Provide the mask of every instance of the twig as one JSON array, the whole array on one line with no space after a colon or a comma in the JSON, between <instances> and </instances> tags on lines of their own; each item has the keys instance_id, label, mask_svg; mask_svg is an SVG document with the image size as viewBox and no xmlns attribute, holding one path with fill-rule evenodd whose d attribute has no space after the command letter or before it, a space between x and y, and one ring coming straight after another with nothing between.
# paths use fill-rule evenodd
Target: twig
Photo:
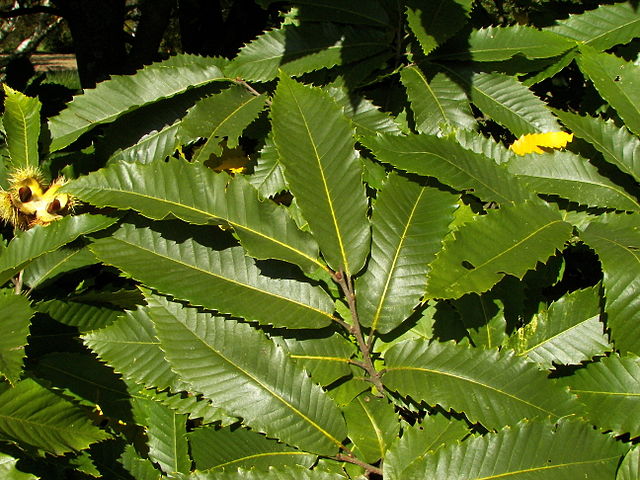
<instances>
[{"instance_id":1,"label":"twig","mask_svg":"<svg viewBox=\"0 0 640 480\"><path fill-rule=\"evenodd\" d=\"M367 380L371 382L376 387L378 396L382 396L384 391L384 387L382 383L380 374L375 368L371 359L371 351L369 345L365 342L360 324L356 307L356 299L352 284L351 278L347 276L341 271L336 271L333 276L334 280L341 288L347 300L353 322L349 329L350 333L355 337L363 357L362 365L358 365L367 372L368 376Z\"/></svg>"},{"instance_id":2,"label":"twig","mask_svg":"<svg viewBox=\"0 0 640 480\"><path fill-rule=\"evenodd\" d=\"M242 86L255 96L260 96L263 94L256 90L248 83L244 80L239 77L232 81L238 85ZM267 98L265 102L268 106L271 106L272 104L271 100Z\"/></svg>"},{"instance_id":3,"label":"twig","mask_svg":"<svg viewBox=\"0 0 640 480\"><path fill-rule=\"evenodd\" d=\"M334 457L335 460L342 461L354 464L359 466L365 469L368 473L372 473L377 474L382 476L383 472L380 468L374 466L360 460L354 456L350 455L339 454Z\"/></svg>"},{"instance_id":4,"label":"twig","mask_svg":"<svg viewBox=\"0 0 640 480\"><path fill-rule=\"evenodd\" d=\"M40 6L26 7L21 7L9 10L0 10L0 18L14 18L19 16L43 13L60 16L61 12L54 7L41 5Z\"/></svg>"},{"instance_id":5,"label":"twig","mask_svg":"<svg viewBox=\"0 0 640 480\"><path fill-rule=\"evenodd\" d=\"M20 295L22 293L23 279L23 274L24 270L20 270L18 274L14 279L14 291L16 295Z\"/></svg>"}]
</instances>

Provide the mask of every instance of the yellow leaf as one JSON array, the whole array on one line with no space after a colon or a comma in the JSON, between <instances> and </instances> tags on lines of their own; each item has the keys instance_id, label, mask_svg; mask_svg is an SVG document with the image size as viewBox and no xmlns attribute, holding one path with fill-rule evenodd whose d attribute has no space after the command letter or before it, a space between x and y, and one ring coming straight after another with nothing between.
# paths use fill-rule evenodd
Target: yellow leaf
<instances>
[{"instance_id":1,"label":"yellow leaf","mask_svg":"<svg viewBox=\"0 0 640 480\"><path fill-rule=\"evenodd\" d=\"M572 141L573 137L573 134L565 132L546 132L548 133L528 134L522 136L509 147L513 152L519 155L524 155L530 153L545 153L541 147L550 148L560 148L565 147L567 143Z\"/></svg>"}]
</instances>

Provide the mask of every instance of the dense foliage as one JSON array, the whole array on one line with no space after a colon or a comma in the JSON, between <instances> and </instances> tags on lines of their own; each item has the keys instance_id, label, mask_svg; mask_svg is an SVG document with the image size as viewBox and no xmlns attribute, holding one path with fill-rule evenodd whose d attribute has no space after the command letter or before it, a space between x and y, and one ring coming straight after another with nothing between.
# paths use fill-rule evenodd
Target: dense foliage
<instances>
[{"instance_id":1,"label":"dense foliage","mask_svg":"<svg viewBox=\"0 0 640 480\"><path fill-rule=\"evenodd\" d=\"M8 221L0 254L0 466L2 478L207 479L384 479L583 478L630 480L640 476L640 450L633 445L640 432L640 339L638 321L640 262L640 99L638 94L640 15L635 1L604 5L541 28L516 24L476 29L470 0L298 0L278 26L250 42L231 60L182 54L128 76L116 76L75 97L60 114L40 124L40 102L7 87L2 132L5 140L0 213Z\"/></svg>"}]
</instances>

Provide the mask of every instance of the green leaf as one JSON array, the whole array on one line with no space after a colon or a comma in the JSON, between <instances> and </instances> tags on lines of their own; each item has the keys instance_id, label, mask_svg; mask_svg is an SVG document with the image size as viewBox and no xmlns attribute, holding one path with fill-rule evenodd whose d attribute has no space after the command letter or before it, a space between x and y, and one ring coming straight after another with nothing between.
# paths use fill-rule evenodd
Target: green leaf
<instances>
[{"instance_id":1,"label":"green leaf","mask_svg":"<svg viewBox=\"0 0 640 480\"><path fill-rule=\"evenodd\" d=\"M370 227L366 216L367 202L362 177L362 169L354 148L353 128L338 106L321 90L303 85L283 76L278 84L271 111L275 141L280 155L280 163L285 167L285 176L301 210L311 229L329 266L336 271L343 269L348 276L355 274L363 267L369 251Z\"/></svg>"},{"instance_id":2,"label":"green leaf","mask_svg":"<svg viewBox=\"0 0 640 480\"><path fill-rule=\"evenodd\" d=\"M158 392L154 390L143 389L138 394L147 397L168 407L177 413L186 414L190 420L195 420L200 425L214 423L219 426L227 426L238 423L240 419L227 415L223 410L212 405L210 401L206 399L200 394L196 394L189 392L172 393L169 391ZM185 388L191 388L185 384Z\"/></svg>"},{"instance_id":3,"label":"green leaf","mask_svg":"<svg viewBox=\"0 0 640 480\"><path fill-rule=\"evenodd\" d=\"M606 478L613 478L619 461L626 447L607 436L600 434L584 423L563 421L556 427L547 422L522 423L516 426L506 428L495 434L491 433L483 436L470 439L461 444L449 446L425 457L422 461L414 463L403 478L407 480L414 480L430 478L463 478L469 480L476 480L507 477L516 480L539 478L549 479Z\"/></svg>"},{"instance_id":4,"label":"green leaf","mask_svg":"<svg viewBox=\"0 0 640 480\"><path fill-rule=\"evenodd\" d=\"M56 250L83 235L107 228L118 220L117 217L111 217L95 214L84 214L75 216L67 216L46 226L37 226L16 236L9 244L0 257L0 285L2 285L27 265L32 260L42 255Z\"/></svg>"},{"instance_id":5,"label":"green leaf","mask_svg":"<svg viewBox=\"0 0 640 480\"><path fill-rule=\"evenodd\" d=\"M567 127L578 137L582 138L591 144L603 154L605 160L614 165L623 172L633 177L636 181L640 181L640 140L624 127L618 128L611 122L606 122L602 119L586 116L582 116L559 110L553 111Z\"/></svg>"},{"instance_id":6,"label":"green leaf","mask_svg":"<svg viewBox=\"0 0 640 480\"><path fill-rule=\"evenodd\" d=\"M607 316L607 325L611 333L611 338L617 349L622 353L632 352L640 355L640 326L637 321L637 313L640 306L640 298L637 294L640 284L640 221L636 215L603 216L598 221L592 221L580 236L588 245L594 249L600 260L604 276L603 285L605 292L605 309Z\"/></svg>"},{"instance_id":7,"label":"green leaf","mask_svg":"<svg viewBox=\"0 0 640 480\"><path fill-rule=\"evenodd\" d=\"M401 134L400 128L393 118L388 114L382 111L369 100L363 97L356 95L351 91L344 87L331 86L324 89L338 105L342 107L344 115L352 121L356 131L356 135L360 136L380 133Z\"/></svg>"},{"instance_id":8,"label":"green leaf","mask_svg":"<svg viewBox=\"0 0 640 480\"><path fill-rule=\"evenodd\" d=\"M577 62L582 72L593 84L601 96L613 107L629 129L636 134L640 134L640 95L637 91L636 85L640 84L640 68L636 65L614 55L605 53L597 53L588 47L582 47Z\"/></svg>"},{"instance_id":9,"label":"green leaf","mask_svg":"<svg viewBox=\"0 0 640 480\"><path fill-rule=\"evenodd\" d=\"M261 198L265 199L276 195L287 189L287 185L284 176L283 169L278 160L278 154L277 149L273 141L272 131L270 131L266 139L265 144L261 150L255 166L251 175L246 176L247 181L257 190Z\"/></svg>"},{"instance_id":10,"label":"green leaf","mask_svg":"<svg viewBox=\"0 0 640 480\"><path fill-rule=\"evenodd\" d=\"M388 48L388 42L384 33L377 29L362 27L357 28L340 26L332 23L297 25L287 25L279 29L267 31L241 49L227 70L230 76L238 76L249 81L265 82L275 79L278 74L278 69L282 69L287 75L296 76L324 68L349 64L374 55Z\"/></svg>"},{"instance_id":11,"label":"green leaf","mask_svg":"<svg viewBox=\"0 0 640 480\"><path fill-rule=\"evenodd\" d=\"M94 89L86 90L84 94L78 96L59 114L48 121L52 140L50 147L51 151L59 150L69 145L85 132L101 124L109 123L133 109L184 93L187 89L202 86L213 82L226 80L219 67L220 60L212 58L204 58L191 55L182 55L145 67L134 75L126 76L114 76L110 79L101 83Z\"/></svg>"},{"instance_id":12,"label":"green leaf","mask_svg":"<svg viewBox=\"0 0 640 480\"><path fill-rule=\"evenodd\" d=\"M426 288L428 265L435 257L453 219L453 211L457 208L458 196L430 187L424 187L396 174L390 174L389 178L379 193L374 207L372 219L373 228L371 257L366 272L356 280L358 314L361 324L381 333L388 333L408 317L419 302Z\"/></svg>"},{"instance_id":13,"label":"green leaf","mask_svg":"<svg viewBox=\"0 0 640 480\"><path fill-rule=\"evenodd\" d=\"M574 47L541 70L534 74L525 78L522 83L526 86L530 87L553 77L558 73L566 68L574 61L578 54L577 48Z\"/></svg>"},{"instance_id":14,"label":"green leaf","mask_svg":"<svg viewBox=\"0 0 640 480\"><path fill-rule=\"evenodd\" d=\"M589 364L572 375L561 380L563 385L568 385L570 390L585 407L586 418L592 423L606 430L610 430L617 434L630 433L632 438L640 434L640 360L637 356L621 357L616 354L602 358L598 362Z\"/></svg>"},{"instance_id":15,"label":"green leaf","mask_svg":"<svg viewBox=\"0 0 640 480\"><path fill-rule=\"evenodd\" d=\"M421 424L416 423L414 426L404 425L402 437L397 438L389 448L384 458L383 466L384 478L388 480L404 480L406 470L412 462L421 460L429 452L435 451L444 446L461 440L470 433L467 425L464 421L448 418L440 414L434 414L427 417Z\"/></svg>"},{"instance_id":16,"label":"green leaf","mask_svg":"<svg viewBox=\"0 0 640 480\"><path fill-rule=\"evenodd\" d=\"M372 464L384 456L391 442L398 436L400 427L398 420L398 414L395 413L393 405L389 403L387 399L374 397L370 393L365 392L354 399L343 411L347 425L349 437L353 443L358 457L363 459L368 463Z\"/></svg>"},{"instance_id":17,"label":"green leaf","mask_svg":"<svg viewBox=\"0 0 640 480\"><path fill-rule=\"evenodd\" d=\"M115 163L119 161L149 163L155 159L161 160L174 153L180 142L178 135L180 123L187 112L194 104L208 95L220 92L226 85L219 82L213 82L209 84L188 90L181 94L139 107L122 115L102 129L101 135L96 138L95 153L101 167L108 158L108 163ZM181 139L185 143L196 141L197 137Z\"/></svg>"},{"instance_id":18,"label":"green leaf","mask_svg":"<svg viewBox=\"0 0 640 480\"><path fill-rule=\"evenodd\" d=\"M99 358L112 367L126 378L149 387L155 387L161 389L169 388L174 391L186 389L187 385L173 372L160 347L160 342L156 335L155 328L147 308L141 307L137 310L128 312L114 323L102 329L87 333L82 337L84 344L97 354Z\"/></svg>"},{"instance_id":19,"label":"green leaf","mask_svg":"<svg viewBox=\"0 0 640 480\"><path fill-rule=\"evenodd\" d=\"M6 132L6 140L12 166L22 168L39 166L38 140L40 132L40 114L41 104L38 99L29 97L4 84L4 113L2 119L3 125Z\"/></svg>"},{"instance_id":20,"label":"green leaf","mask_svg":"<svg viewBox=\"0 0 640 480\"><path fill-rule=\"evenodd\" d=\"M218 156L222 154L222 147L220 143L223 138L227 137L227 146L232 149L238 145L238 139L244 130L259 114L264 109L267 98L263 95L256 96L241 86L233 86L220 93L200 100L191 108L182 120L180 127L180 136L185 136L190 139L199 137L206 138L206 142L199 150L194 161L205 161L212 155Z\"/></svg>"},{"instance_id":21,"label":"green leaf","mask_svg":"<svg viewBox=\"0 0 640 480\"><path fill-rule=\"evenodd\" d=\"M42 449L53 455L58 455L87 448L91 444L110 437L106 432L93 425L86 415L85 411L51 392L31 379L24 379L14 387L0 394L0 436L27 445Z\"/></svg>"},{"instance_id":22,"label":"green leaf","mask_svg":"<svg viewBox=\"0 0 640 480\"><path fill-rule=\"evenodd\" d=\"M442 72L436 73L428 78L418 66L412 66L401 69L401 80L406 89L414 116L416 130L421 133L432 134L446 133L460 129L471 129L475 127L476 123L471 111L465 91L455 82Z\"/></svg>"},{"instance_id":23,"label":"green leaf","mask_svg":"<svg viewBox=\"0 0 640 480\"><path fill-rule=\"evenodd\" d=\"M501 143L494 140L478 134L478 132L469 130L458 130L455 136L456 140L466 149L483 155L488 158L492 159L495 163L500 164L506 163L516 158L516 154L507 148Z\"/></svg>"},{"instance_id":24,"label":"green leaf","mask_svg":"<svg viewBox=\"0 0 640 480\"><path fill-rule=\"evenodd\" d=\"M516 137L530 133L538 133L561 130L556 119L547 108L545 103L537 97L531 91L515 78L499 73L473 73L469 80L465 80L471 93L470 98L472 103L491 119L509 129Z\"/></svg>"},{"instance_id":25,"label":"green leaf","mask_svg":"<svg viewBox=\"0 0 640 480\"><path fill-rule=\"evenodd\" d=\"M11 384L15 385L21 376L25 354L25 347L29 333L30 320L34 313L29 301L26 297L18 295L11 295L4 292L0 296L0 374L4 375Z\"/></svg>"},{"instance_id":26,"label":"green leaf","mask_svg":"<svg viewBox=\"0 0 640 480\"><path fill-rule=\"evenodd\" d=\"M197 428L188 434L191 453L198 470L221 471L235 471L239 468L248 468L260 471L268 471L270 467L278 467L288 465L300 465L310 468L315 461L317 456L297 450L286 445L249 430L238 428L233 429L225 428L219 429L211 427Z\"/></svg>"},{"instance_id":27,"label":"green leaf","mask_svg":"<svg viewBox=\"0 0 640 480\"><path fill-rule=\"evenodd\" d=\"M351 0L347 3L342 0L296 0L296 5L299 5L297 14L298 18L304 21L323 21L344 23L358 25L368 25L385 28L389 28L389 18L383 6L376 0Z\"/></svg>"},{"instance_id":28,"label":"green leaf","mask_svg":"<svg viewBox=\"0 0 640 480\"><path fill-rule=\"evenodd\" d=\"M271 467L268 471L245 469L240 468L236 471L220 472L216 470L212 472L195 472L186 477L181 477L180 480L293 480L345 480L344 472L338 473L325 472L317 469L311 470L303 466L281 466L279 467Z\"/></svg>"},{"instance_id":29,"label":"green leaf","mask_svg":"<svg viewBox=\"0 0 640 480\"><path fill-rule=\"evenodd\" d=\"M589 46L600 51L606 50L618 44L627 44L633 39L640 36L640 14L637 8L628 1L611 5L601 5L597 8L578 15L571 15L565 20L556 20L555 25L545 29L555 33Z\"/></svg>"},{"instance_id":30,"label":"green leaf","mask_svg":"<svg viewBox=\"0 0 640 480\"><path fill-rule=\"evenodd\" d=\"M149 459L158 465L162 471L168 474L177 472L188 473L191 469L191 462L189 458L186 425L187 415L177 414L172 410L162 404L146 398L136 398L134 402L134 414L138 423L144 426L147 439L148 453Z\"/></svg>"},{"instance_id":31,"label":"green leaf","mask_svg":"<svg viewBox=\"0 0 640 480\"><path fill-rule=\"evenodd\" d=\"M555 420L574 411L576 402L565 390L547 379L545 374L533 364L508 352L502 352L495 350L473 349L451 343L429 343L422 340L410 340L395 345L385 353L386 370L383 376L383 381L386 387L419 401L464 413L472 423L479 422L486 427L492 429L515 423L524 418L541 418L550 417Z\"/></svg>"},{"instance_id":32,"label":"green leaf","mask_svg":"<svg viewBox=\"0 0 640 480\"><path fill-rule=\"evenodd\" d=\"M137 453L135 449L131 444L127 444L122 455L118 460L118 461L131 475L135 480L161 480L162 473L158 470L156 470L149 459L141 458Z\"/></svg>"},{"instance_id":33,"label":"green leaf","mask_svg":"<svg viewBox=\"0 0 640 480\"><path fill-rule=\"evenodd\" d=\"M437 178L440 182L459 190L469 190L482 200L504 203L521 200L529 197L530 193L523 189L515 178L509 174L507 170L483 155L465 149L456 140L449 138L420 134L418 135L400 136L380 135L363 139L362 143L371 150L378 160L408 172Z\"/></svg>"},{"instance_id":34,"label":"green leaf","mask_svg":"<svg viewBox=\"0 0 640 480\"><path fill-rule=\"evenodd\" d=\"M632 480L636 479L640 477L640 448L634 447L626 454L619 468L616 476L616 480Z\"/></svg>"},{"instance_id":35,"label":"green leaf","mask_svg":"<svg viewBox=\"0 0 640 480\"><path fill-rule=\"evenodd\" d=\"M144 135L133 144L124 148L117 149L109 158L110 163L125 162L131 162L148 163L156 159L160 160L164 160L174 152L179 144L178 134L180 126L179 121L158 130L153 130Z\"/></svg>"},{"instance_id":36,"label":"green leaf","mask_svg":"<svg viewBox=\"0 0 640 480\"><path fill-rule=\"evenodd\" d=\"M63 274L70 272L99 262L92 253L86 248L59 248L58 250L39 256L25 267L23 275L23 282L31 288L35 289Z\"/></svg>"},{"instance_id":37,"label":"green leaf","mask_svg":"<svg viewBox=\"0 0 640 480\"><path fill-rule=\"evenodd\" d=\"M120 163L98 171L69 183L65 189L84 201L103 207L107 206L123 209L134 209L150 219L162 219L176 217L187 222L198 224L226 224L232 226L250 255L260 259L274 258L291 262L309 272L325 266L318 257L317 244L309 234L299 230L284 208L270 201L260 201L257 193L243 176L231 177L223 173L218 174L203 165L172 160L168 162L154 162L147 165Z\"/></svg>"},{"instance_id":38,"label":"green leaf","mask_svg":"<svg viewBox=\"0 0 640 480\"><path fill-rule=\"evenodd\" d=\"M330 297L319 287L288 279L274 279L264 276L251 258L247 257L240 246L218 251L207 247L190 238L180 242L167 239L168 232L161 232L125 223L112 237L102 238L91 245L91 249L104 263L115 266L134 278L159 291L207 308L244 317L248 320L291 328L321 328L331 323L334 308ZM213 290L218 295L210 295Z\"/></svg>"},{"instance_id":39,"label":"green leaf","mask_svg":"<svg viewBox=\"0 0 640 480\"><path fill-rule=\"evenodd\" d=\"M174 370L216 405L242 418L247 426L306 451L327 455L335 454L346 434L344 422L336 406L317 385L313 384L304 371L296 366L281 349L259 332L244 324L220 317L214 317L155 297L149 301L153 320L164 351Z\"/></svg>"},{"instance_id":40,"label":"green leaf","mask_svg":"<svg viewBox=\"0 0 640 480\"><path fill-rule=\"evenodd\" d=\"M478 62L495 62L507 60L517 55L530 59L536 59L554 57L562 54L574 46L574 42L568 40L564 37L551 32L524 25L515 25L504 27L491 27L475 30L468 36L468 42L464 51L447 53L437 58L441 59L472 60Z\"/></svg>"},{"instance_id":41,"label":"green leaf","mask_svg":"<svg viewBox=\"0 0 640 480\"><path fill-rule=\"evenodd\" d=\"M636 197L628 192L623 188L599 173L598 169L584 158L567 151L557 151L549 154L531 154L514 158L508 165L509 171L516 176L533 191L537 193L553 194L577 203L584 205L635 211L640 210L640 203Z\"/></svg>"},{"instance_id":42,"label":"green leaf","mask_svg":"<svg viewBox=\"0 0 640 480\"><path fill-rule=\"evenodd\" d=\"M34 475L27 473L23 471L17 467L18 459L4 453L0 453L0 476L5 480L36 480L39 478Z\"/></svg>"},{"instance_id":43,"label":"green leaf","mask_svg":"<svg viewBox=\"0 0 640 480\"><path fill-rule=\"evenodd\" d=\"M36 309L40 312L47 314L55 320L64 324L77 327L80 332L86 332L107 326L115 321L123 313L122 310L106 305L97 305L83 302L81 298L62 300L55 299L42 302L36 305Z\"/></svg>"},{"instance_id":44,"label":"green leaf","mask_svg":"<svg viewBox=\"0 0 640 480\"><path fill-rule=\"evenodd\" d=\"M431 270L426 294L431 298L456 298L471 292L481 293L489 289L507 274L520 278L539 261L545 261L557 249L561 249L570 236L572 228L570 224L563 221L559 211L554 207L536 200L516 205L507 205L498 210L490 210L486 215L480 216L460 227L457 232L446 241L442 250L431 265Z\"/></svg>"},{"instance_id":45,"label":"green leaf","mask_svg":"<svg viewBox=\"0 0 640 480\"><path fill-rule=\"evenodd\" d=\"M132 420L130 401L130 395L125 384L117 374L110 368L97 360L94 356L83 353L60 353L48 354L40 358L34 369L37 376L48 381L57 389L65 389L65 394L70 394L80 400L83 404L98 405L107 417L118 419L128 422Z\"/></svg>"},{"instance_id":46,"label":"green leaf","mask_svg":"<svg viewBox=\"0 0 640 480\"><path fill-rule=\"evenodd\" d=\"M498 348L506 338L507 324L500 301L490 291L485 294L480 295L473 293L465 295L453 302L453 306L459 314L463 324L467 330L469 338L475 347L490 348Z\"/></svg>"},{"instance_id":47,"label":"green leaf","mask_svg":"<svg viewBox=\"0 0 640 480\"><path fill-rule=\"evenodd\" d=\"M590 288L565 295L551 305L547 313L542 312L530 323L518 331L516 352L520 355L524 355L548 369L552 368L554 364L577 364L589 360L598 355L603 355L612 349L604 332L604 326L600 320L600 297L596 288Z\"/></svg>"},{"instance_id":48,"label":"green leaf","mask_svg":"<svg viewBox=\"0 0 640 480\"><path fill-rule=\"evenodd\" d=\"M406 14L409 28L418 41L425 55L428 55L431 51L451 37L467 23L468 9L463 2L455 0L405 0Z\"/></svg>"}]
</instances>

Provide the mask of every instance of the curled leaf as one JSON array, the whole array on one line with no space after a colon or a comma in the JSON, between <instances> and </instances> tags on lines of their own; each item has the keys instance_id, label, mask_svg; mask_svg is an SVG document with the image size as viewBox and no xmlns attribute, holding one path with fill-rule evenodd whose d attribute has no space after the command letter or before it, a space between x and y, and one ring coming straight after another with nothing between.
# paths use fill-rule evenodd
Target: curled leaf
<instances>
[{"instance_id":1,"label":"curled leaf","mask_svg":"<svg viewBox=\"0 0 640 480\"><path fill-rule=\"evenodd\" d=\"M550 132L535 134L527 134L523 135L508 148L518 155L524 155L530 153L546 153L540 148L543 147L555 149L565 147L567 143L572 141L574 134L560 131L561 132Z\"/></svg>"}]
</instances>

